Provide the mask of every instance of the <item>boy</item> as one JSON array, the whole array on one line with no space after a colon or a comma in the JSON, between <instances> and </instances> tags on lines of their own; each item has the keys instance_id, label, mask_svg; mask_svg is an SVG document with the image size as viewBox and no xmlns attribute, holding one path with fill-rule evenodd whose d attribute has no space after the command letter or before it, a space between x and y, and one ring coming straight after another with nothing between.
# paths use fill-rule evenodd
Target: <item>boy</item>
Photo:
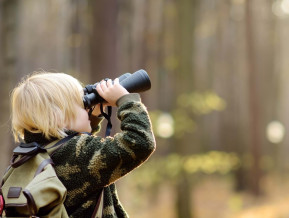
<instances>
[{"instance_id":1,"label":"boy","mask_svg":"<svg viewBox=\"0 0 289 218\"><path fill-rule=\"evenodd\" d=\"M56 173L67 190L67 196L64 204L69 217L92 217L98 199L103 189L103 204L102 217L129 217L118 200L114 182L143 163L155 149L155 141L148 113L140 98L139 94L135 93L130 94L125 88L120 85L118 79L100 82L96 88L99 95L107 101L107 105L118 107L117 116L121 123L121 132L112 137L102 138L93 134L98 130L98 126L101 120L99 104L96 107L89 118L88 111L83 108L83 88L78 80L69 75L62 73L55 73L43 72L33 74L20 83L12 92L12 129L16 141L23 140L27 143L34 142L44 145L72 134L77 134L55 151L51 157L54 163Z\"/></svg>"}]
</instances>

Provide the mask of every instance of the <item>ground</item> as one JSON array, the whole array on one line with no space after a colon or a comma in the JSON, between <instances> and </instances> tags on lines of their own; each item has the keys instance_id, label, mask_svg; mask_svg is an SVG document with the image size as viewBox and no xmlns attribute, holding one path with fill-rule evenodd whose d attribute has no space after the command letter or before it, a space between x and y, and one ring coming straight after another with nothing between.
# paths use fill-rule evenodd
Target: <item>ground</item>
<instances>
[{"instance_id":1,"label":"ground","mask_svg":"<svg viewBox=\"0 0 289 218\"><path fill-rule=\"evenodd\" d=\"M235 192L233 188L232 180L227 177L215 176L209 176L202 178L202 180L196 184L191 194L193 199L192 210L194 214L194 218L289 218L289 177L273 174L264 176L262 180L261 187L263 194L258 197L253 196L247 192ZM164 184L157 190L143 190L139 187L130 187L133 183L127 178L120 183L119 194L121 200L125 208L128 212L131 218L176 218L175 205L175 196L173 187L168 184Z\"/></svg>"}]
</instances>

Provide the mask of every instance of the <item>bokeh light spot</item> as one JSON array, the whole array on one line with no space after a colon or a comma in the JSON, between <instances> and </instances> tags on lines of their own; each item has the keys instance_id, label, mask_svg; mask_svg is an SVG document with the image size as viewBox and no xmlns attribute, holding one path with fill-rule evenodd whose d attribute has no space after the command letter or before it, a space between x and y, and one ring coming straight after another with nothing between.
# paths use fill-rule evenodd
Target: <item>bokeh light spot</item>
<instances>
[{"instance_id":1,"label":"bokeh light spot","mask_svg":"<svg viewBox=\"0 0 289 218\"><path fill-rule=\"evenodd\" d=\"M283 140L285 133L285 128L281 122L277 121L272 121L267 125L266 136L267 134L267 139L272 143L278 144L279 143Z\"/></svg>"}]
</instances>

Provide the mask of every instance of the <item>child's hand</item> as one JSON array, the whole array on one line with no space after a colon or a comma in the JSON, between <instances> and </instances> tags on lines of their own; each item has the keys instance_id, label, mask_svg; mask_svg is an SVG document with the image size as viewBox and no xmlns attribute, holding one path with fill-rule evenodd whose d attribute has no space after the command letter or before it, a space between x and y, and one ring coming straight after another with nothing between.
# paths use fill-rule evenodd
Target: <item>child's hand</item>
<instances>
[{"instance_id":1,"label":"child's hand","mask_svg":"<svg viewBox=\"0 0 289 218\"><path fill-rule=\"evenodd\" d=\"M99 95L108 102L108 103L104 105L112 106L116 106L116 103L118 99L127 94L129 94L129 93L124 87L119 84L119 80L120 79L116 78L113 83L111 79L110 79L106 81L101 81L96 87L96 89Z\"/></svg>"}]
</instances>

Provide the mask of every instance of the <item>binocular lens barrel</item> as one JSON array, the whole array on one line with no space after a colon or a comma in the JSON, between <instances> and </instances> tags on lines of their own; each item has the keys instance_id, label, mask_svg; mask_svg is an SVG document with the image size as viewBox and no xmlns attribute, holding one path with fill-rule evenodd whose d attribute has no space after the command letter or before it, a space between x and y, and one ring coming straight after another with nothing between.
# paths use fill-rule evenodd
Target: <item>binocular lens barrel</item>
<instances>
[{"instance_id":1,"label":"binocular lens barrel","mask_svg":"<svg viewBox=\"0 0 289 218\"><path fill-rule=\"evenodd\" d=\"M151 88L151 84L150 79L146 71L141 69L132 74L128 73L126 73L118 77L121 85L129 92L131 93L135 92L136 93L143 92L148 90ZM84 92L85 94L83 98L84 108L88 109L99 103L105 102L105 100L97 93L96 88L97 83L93 85L88 85L84 88Z\"/></svg>"}]
</instances>

